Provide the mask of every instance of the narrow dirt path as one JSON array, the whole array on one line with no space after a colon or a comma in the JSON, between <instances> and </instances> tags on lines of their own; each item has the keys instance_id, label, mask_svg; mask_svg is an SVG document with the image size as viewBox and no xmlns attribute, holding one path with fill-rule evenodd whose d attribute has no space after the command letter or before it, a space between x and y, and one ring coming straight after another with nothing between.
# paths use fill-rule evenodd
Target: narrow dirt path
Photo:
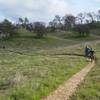
<instances>
[{"instance_id":1,"label":"narrow dirt path","mask_svg":"<svg viewBox=\"0 0 100 100\"><path fill-rule=\"evenodd\" d=\"M94 60L93 62L91 62L84 68L79 72L74 75L68 80L66 81L61 85L53 92L48 96L47 97L42 99L43 100L68 100L70 96L74 93L79 84L83 81L85 77L92 68L93 68L95 64Z\"/></svg>"},{"instance_id":2,"label":"narrow dirt path","mask_svg":"<svg viewBox=\"0 0 100 100\"><path fill-rule=\"evenodd\" d=\"M92 41L85 41L87 42L83 41L85 42L80 42L80 43L69 46L66 48L76 48L80 46L92 45L91 44L93 45L94 44L100 43L100 40L94 40Z\"/></svg>"}]
</instances>

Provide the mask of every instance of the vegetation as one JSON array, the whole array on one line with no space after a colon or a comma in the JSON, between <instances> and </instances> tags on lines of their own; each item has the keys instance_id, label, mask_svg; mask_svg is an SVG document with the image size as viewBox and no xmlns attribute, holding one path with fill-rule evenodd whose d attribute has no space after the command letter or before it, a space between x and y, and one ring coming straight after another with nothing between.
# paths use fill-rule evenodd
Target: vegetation
<instances>
[{"instance_id":1,"label":"vegetation","mask_svg":"<svg viewBox=\"0 0 100 100\"><path fill-rule=\"evenodd\" d=\"M52 21L51 20L47 26L45 23L46 22L38 22L40 21L34 22L30 22L28 18L27 17L23 18L19 18L18 23L12 24L13 23L6 19L4 21L0 23L0 29L1 33L5 35L6 34L10 34L9 37L11 37L14 33L18 33L16 31L21 28L23 28L31 32L35 32L37 37L39 38L43 38L47 33L48 32L61 31L74 31L76 33L78 32L79 34L78 35L82 37L85 36L89 36L91 31L91 29L99 29L100 27L100 11L98 11L98 13L91 12L85 13L80 13L76 16L69 14L65 15L62 17L61 17L58 15L56 15L54 19Z\"/></svg>"},{"instance_id":2,"label":"vegetation","mask_svg":"<svg viewBox=\"0 0 100 100\"><path fill-rule=\"evenodd\" d=\"M7 45L6 49L0 48L0 99L3 100L11 100L15 99L22 100L38 100L42 97L45 96L53 90L60 84L65 80L67 79L84 67L87 63L84 57L78 56L73 56L66 55L66 52L70 54L73 52L73 50L72 49L62 48L64 47L54 49L51 47L49 47L53 49L49 50L46 50L34 49L33 43L28 41L27 40L26 43L28 42L29 44L32 43L32 45L28 47L24 44L25 42L21 42L21 45L19 45L20 43L16 45L15 44L17 43L17 39L13 40L7 40L8 42L2 41L2 45L3 44ZM82 53L82 48L80 47L75 49L74 49L74 53ZM10 42L11 42L10 46L9 43ZM28 40L32 40L32 37L31 39Z\"/></svg>"},{"instance_id":3,"label":"vegetation","mask_svg":"<svg viewBox=\"0 0 100 100\"><path fill-rule=\"evenodd\" d=\"M39 100L45 96L46 96L52 91L55 89L62 83L76 73L82 69L87 63L87 62L83 55L83 46L68 48L67 47L78 43L82 44L86 41L91 41L99 39L100 32L99 31L97 35L93 30L98 29L100 28L100 12L99 10L96 14L92 12L85 13L81 13L76 16L70 14L64 15L62 17L58 15L55 16L54 19L47 24L44 22L37 21L35 22L30 22L28 18L27 17L18 19L18 23L14 23L14 24L10 21L6 19L2 22L0 22L0 100ZM99 88L99 86L97 80L99 71L99 67L96 67L95 67L88 77L86 79L85 83L83 83L84 88L80 87L78 91L78 95L76 94L71 98L74 99L86 99L91 98L91 100L97 98L95 99L100 99L100 95L98 94ZM91 95L85 91L88 90L94 95ZM95 47L99 50L100 49L98 45ZM98 53L98 60L100 55ZM98 72L96 73L96 69L98 69ZM92 76L92 74L94 75L96 76ZM99 62L98 65L99 66Z\"/></svg>"},{"instance_id":4,"label":"vegetation","mask_svg":"<svg viewBox=\"0 0 100 100\"><path fill-rule=\"evenodd\" d=\"M89 36L90 33L89 26L84 24L79 25L81 24L77 25L75 28L75 31L78 32L80 37Z\"/></svg>"},{"instance_id":5,"label":"vegetation","mask_svg":"<svg viewBox=\"0 0 100 100\"><path fill-rule=\"evenodd\" d=\"M38 38L42 38L46 33L45 23L39 22L35 22L34 25L34 32L36 32Z\"/></svg>"},{"instance_id":6,"label":"vegetation","mask_svg":"<svg viewBox=\"0 0 100 100\"><path fill-rule=\"evenodd\" d=\"M79 43L80 40L68 39L64 39L60 36L52 36L52 35L45 38L40 39L34 38L35 34L26 30L20 29L18 32L20 35L11 39L1 40L0 43L0 74L0 99L3 100L11 100L15 99L22 100L38 100L43 97L47 95L52 91L58 87L58 85L69 78L74 74L84 67L87 63L84 57L80 56L75 56L74 53L77 54L83 54L83 47L81 46L77 48L71 49L66 48L67 46ZM1 47L5 46L5 48ZM68 55L72 54L72 56Z\"/></svg>"},{"instance_id":7,"label":"vegetation","mask_svg":"<svg viewBox=\"0 0 100 100\"><path fill-rule=\"evenodd\" d=\"M71 98L71 100L99 100L100 98L100 73L99 75L100 71L100 66L99 68L100 64L100 61L99 63L100 57L100 52L99 54L100 50L99 52L100 48L100 44L95 45L94 47L96 51L97 60L96 65L88 75L85 80L79 87L75 93Z\"/></svg>"},{"instance_id":8,"label":"vegetation","mask_svg":"<svg viewBox=\"0 0 100 100\"><path fill-rule=\"evenodd\" d=\"M15 35L15 31L16 27L9 21L6 19L4 21L0 23L0 32L1 38L4 37L2 38L6 37L10 37L14 35Z\"/></svg>"}]
</instances>

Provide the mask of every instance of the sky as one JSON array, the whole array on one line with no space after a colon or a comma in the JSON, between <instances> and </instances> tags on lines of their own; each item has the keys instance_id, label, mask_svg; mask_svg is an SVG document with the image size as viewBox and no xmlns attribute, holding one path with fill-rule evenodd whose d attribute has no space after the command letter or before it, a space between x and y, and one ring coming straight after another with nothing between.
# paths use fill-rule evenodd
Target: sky
<instances>
[{"instance_id":1,"label":"sky","mask_svg":"<svg viewBox=\"0 0 100 100\"><path fill-rule=\"evenodd\" d=\"M65 16L63 15L67 14L71 14L76 15L81 12L93 12L91 11L98 12L96 11L100 10L100 0L0 0L0 21L1 21L6 18L12 21L17 21L19 17L23 17L21 18L27 17L29 20L34 22L35 21L43 21L48 22L53 19L55 15Z\"/></svg>"}]
</instances>

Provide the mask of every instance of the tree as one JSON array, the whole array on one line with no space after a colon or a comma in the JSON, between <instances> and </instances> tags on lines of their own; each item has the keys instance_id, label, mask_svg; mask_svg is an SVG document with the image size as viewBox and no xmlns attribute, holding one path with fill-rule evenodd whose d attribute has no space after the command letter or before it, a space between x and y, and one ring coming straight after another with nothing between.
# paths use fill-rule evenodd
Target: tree
<instances>
[{"instance_id":1,"label":"tree","mask_svg":"<svg viewBox=\"0 0 100 100\"><path fill-rule=\"evenodd\" d=\"M24 22L26 25L30 22L29 21L27 17L25 17Z\"/></svg>"},{"instance_id":2,"label":"tree","mask_svg":"<svg viewBox=\"0 0 100 100\"><path fill-rule=\"evenodd\" d=\"M96 14L93 12L89 12L88 14L87 12L87 16L90 20L90 23L94 23L95 22Z\"/></svg>"},{"instance_id":3,"label":"tree","mask_svg":"<svg viewBox=\"0 0 100 100\"><path fill-rule=\"evenodd\" d=\"M29 25L28 23L26 29L31 32L34 31L34 27L33 23L29 23Z\"/></svg>"},{"instance_id":4,"label":"tree","mask_svg":"<svg viewBox=\"0 0 100 100\"><path fill-rule=\"evenodd\" d=\"M28 29L27 28L28 23L29 25L29 21L27 17L26 16L23 20L23 18L19 18L19 25L17 26L24 28Z\"/></svg>"},{"instance_id":5,"label":"tree","mask_svg":"<svg viewBox=\"0 0 100 100\"><path fill-rule=\"evenodd\" d=\"M94 28L98 27L97 22L98 18L97 20L97 14L96 14L93 12L89 12L88 14L87 12L87 16L89 19L89 24L88 24L90 28Z\"/></svg>"},{"instance_id":6,"label":"tree","mask_svg":"<svg viewBox=\"0 0 100 100\"><path fill-rule=\"evenodd\" d=\"M57 23L61 24L62 19L61 18L58 14L57 16L56 14L55 19L57 22Z\"/></svg>"},{"instance_id":7,"label":"tree","mask_svg":"<svg viewBox=\"0 0 100 100\"><path fill-rule=\"evenodd\" d=\"M34 32L36 32L36 36L39 38L41 38L46 34L46 30L45 23L41 22L34 22Z\"/></svg>"},{"instance_id":8,"label":"tree","mask_svg":"<svg viewBox=\"0 0 100 100\"><path fill-rule=\"evenodd\" d=\"M9 20L5 19L4 21L0 23L0 32L1 30L3 34L13 36L15 34L15 30L16 28Z\"/></svg>"},{"instance_id":9,"label":"tree","mask_svg":"<svg viewBox=\"0 0 100 100\"><path fill-rule=\"evenodd\" d=\"M51 29L51 31L55 31L57 27L57 23L55 19L53 21L49 22L49 26Z\"/></svg>"},{"instance_id":10,"label":"tree","mask_svg":"<svg viewBox=\"0 0 100 100\"><path fill-rule=\"evenodd\" d=\"M98 10L97 16L97 20L99 23L100 19L100 10Z\"/></svg>"},{"instance_id":11,"label":"tree","mask_svg":"<svg viewBox=\"0 0 100 100\"><path fill-rule=\"evenodd\" d=\"M57 29L61 30L63 26L62 22L62 18L58 15L56 15L55 18L56 23L57 23L56 27Z\"/></svg>"},{"instance_id":12,"label":"tree","mask_svg":"<svg viewBox=\"0 0 100 100\"><path fill-rule=\"evenodd\" d=\"M74 27L76 18L72 15L65 15L63 19L64 20L64 24L65 28L69 29Z\"/></svg>"},{"instance_id":13,"label":"tree","mask_svg":"<svg viewBox=\"0 0 100 100\"><path fill-rule=\"evenodd\" d=\"M19 18L19 23L22 24L23 24L24 20L21 18Z\"/></svg>"},{"instance_id":14,"label":"tree","mask_svg":"<svg viewBox=\"0 0 100 100\"><path fill-rule=\"evenodd\" d=\"M79 13L76 18L77 18L77 20L79 24L83 24L85 18L85 14L83 13Z\"/></svg>"},{"instance_id":15,"label":"tree","mask_svg":"<svg viewBox=\"0 0 100 100\"><path fill-rule=\"evenodd\" d=\"M79 36L88 36L90 32L89 27L88 25L84 24L79 24L75 26L75 31L79 33Z\"/></svg>"},{"instance_id":16,"label":"tree","mask_svg":"<svg viewBox=\"0 0 100 100\"><path fill-rule=\"evenodd\" d=\"M28 25L29 25L29 21L27 17L25 17L24 20L23 27L27 29Z\"/></svg>"},{"instance_id":17,"label":"tree","mask_svg":"<svg viewBox=\"0 0 100 100\"><path fill-rule=\"evenodd\" d=\"M51 31L60 30L64 29L63 28L62 19L59 15L56 15L53 20L49 22L49 26L47 27L51 28Z\"/></svg>"}]
</instances>

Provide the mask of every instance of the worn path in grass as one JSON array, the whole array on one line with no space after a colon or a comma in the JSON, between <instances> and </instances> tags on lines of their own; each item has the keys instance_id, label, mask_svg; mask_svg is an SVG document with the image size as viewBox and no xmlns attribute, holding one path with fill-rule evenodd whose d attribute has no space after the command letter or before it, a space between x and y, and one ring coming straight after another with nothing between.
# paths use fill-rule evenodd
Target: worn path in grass
<instances>
[{"instance_id":1,"label":"worn path in grass","mask_svg":"<svg viewBox=\"0 0 100 100\"><path fill-rule=\"evenodd\" d=\"M66 81L61 85L53 92L48 96L47 97L42 99L43 100L68 100L70 96L74 93L79 84L83 81L85 77L92 68L93 68L95 64L94 60L93 62L91 62L84 68L79 72L74 75L68 80Z\"/></svg>"}]
</instances>

